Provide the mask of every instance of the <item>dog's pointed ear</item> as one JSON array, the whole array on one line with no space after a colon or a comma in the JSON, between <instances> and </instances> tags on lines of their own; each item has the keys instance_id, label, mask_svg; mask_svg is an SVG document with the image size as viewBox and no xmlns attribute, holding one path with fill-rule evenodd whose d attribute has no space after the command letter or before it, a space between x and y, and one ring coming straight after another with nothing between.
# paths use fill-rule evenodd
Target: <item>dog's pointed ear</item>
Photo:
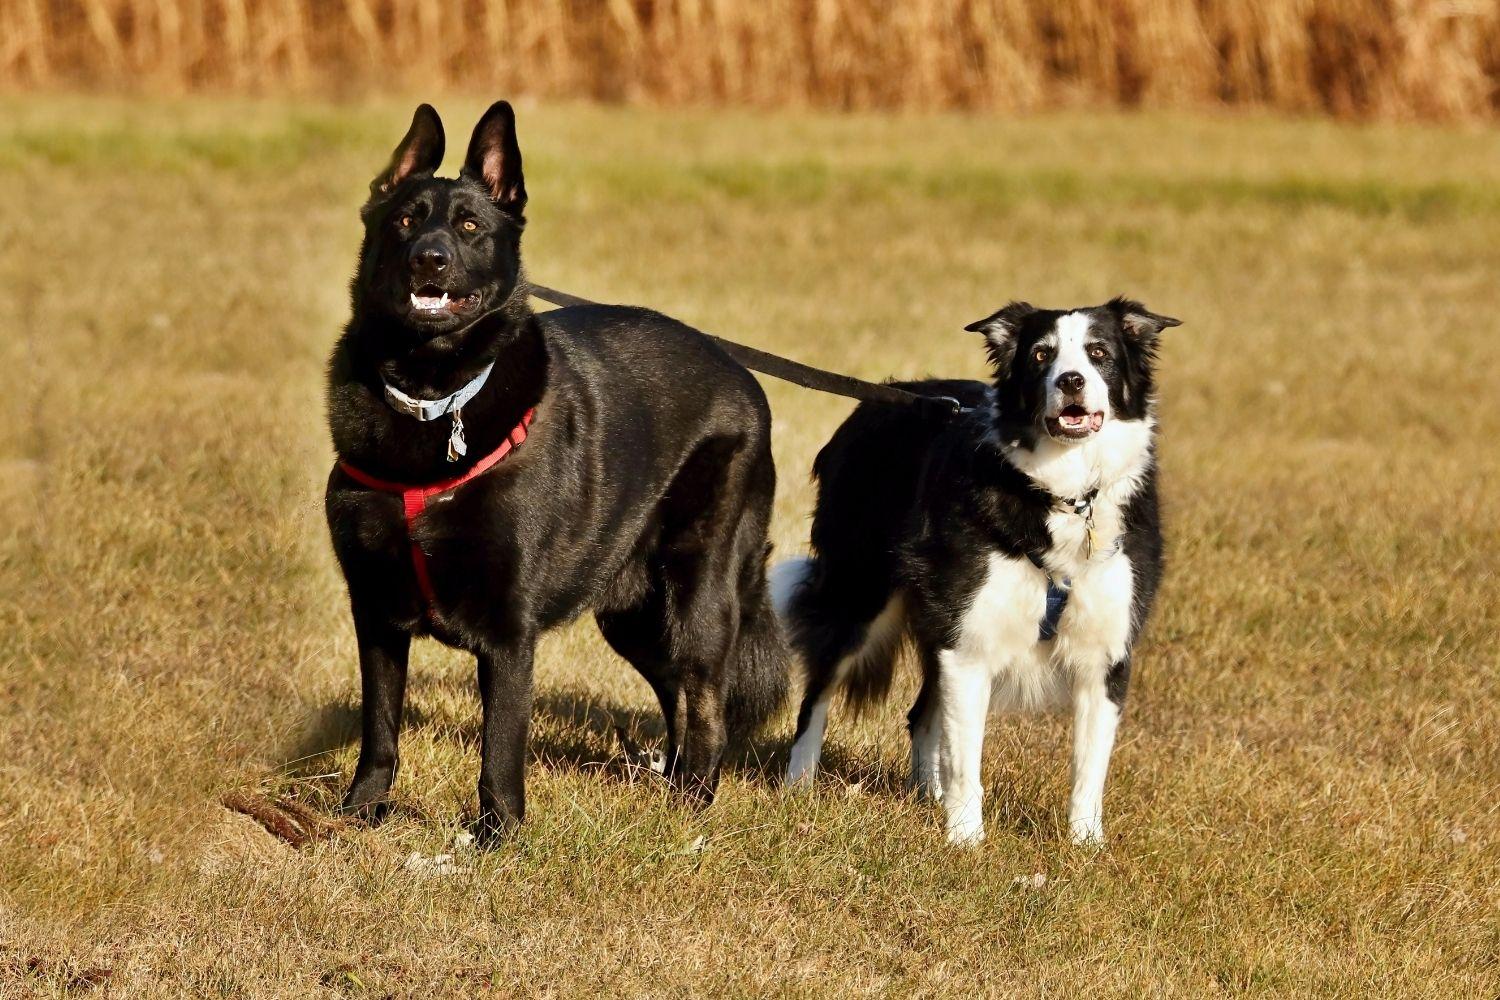
<instances>
[{"instance_id":1,"label":"dog's pointed ear","mask_svg":"<svg viewBox=\"0 0 1500 1000\"><path fill-rule=\"evenodd\" d=\"M371 183L371 198L377 199L389 194L404 181L415 176L433 174L440 166L444 154L445 140L442 123L434 107L424 103L416 109L408 132L393 152L390 163Z\"/></svg>"},{"instance_id":2,"label":"dog's pointed ear","mask_svg":"<svg viewBox=\"0 0 1500 1000\"><path fill-rule=\"evenodd\" d=\"M1153 342L1164 329L1180 326L1182 321L1172 317L1156 314L1148 310L1139 302L1121 297L1117 297L1109 302L1109 308L1116 313L1126 334L1136 340L1143 342Z\"/></svg>"},{"instance_id":3,"label":"dog's pointed ear","mask_svg":"<svg viewBox=\"0 0 1500 1000\"><path fill-rule=\"evenodd\" d=\"M462 173L485 185L497 206L519 216L524 209L527 199L524 183L521 154L516 136L515 117L511 105L504 100L493 104L479 121L472 135Z\"/></svg>"},{"instance_id":4,"label":"dog's pointed ear","mask_svg":"<svg viewBox=\"0 0 1500 1000\"><path fill-rule=\"evenodd\" d=\"M1024 320L1038 311L1036 307L1025 301L1013 301L991 315L967 325L964 330L981 333L985 337L989 352L998 372L1005 372L1015 356L1017 335Z\"/></svg>"}]
</instances>

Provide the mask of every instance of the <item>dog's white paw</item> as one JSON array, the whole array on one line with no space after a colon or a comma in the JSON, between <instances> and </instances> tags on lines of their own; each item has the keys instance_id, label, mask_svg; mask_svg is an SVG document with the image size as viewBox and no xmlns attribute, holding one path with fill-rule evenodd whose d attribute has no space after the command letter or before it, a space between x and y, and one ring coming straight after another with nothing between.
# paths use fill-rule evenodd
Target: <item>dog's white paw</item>
<instances>
[{"instance_id":1,"label":"dog's white paw","mask_svg":"<svg viewBox=\"0 0 1500 1000\"><path fill-rule=\"evenodd\" d=\"M970 848L979 846L985 840L985 835L982 823L973 824L949 824L947 831L947 837L949 844L957 847Z\"/></svg>"},{"instance_id":2,"label":"dog's white paw","mask_svg":"<svg viewBox=\"0 0 1500 1000\"><path fill-rule=\"evenodd\" d=\"M977 799L971 798L965 803L951 803L947 815L947 839L950 844L965 847L976 846L983 841L985 835L980 803Z\"/></svg>"},{"instance_id":3,"label":"dog's white paw","mask_svg":"<svg viewBox=\"0 0 1500 1000\"><path fill-rule=\"evenodd\" d=\"M791 792L805 792L813 786L813 778L817 776L817 769L815 765L813 768L786 768L786 778L780 783Z\"/></svg>"},{"instance_id":4,"label":"dog's white paw","mask_svg":"<svg viewBox=\"0 0 1500 1000\"><path fill-rule=\"evenodd\" d=\"M940 780L934 774L924 774L920 772L913 772L908 781L908 787L913 796L920 800L935 803L941 803L943 796Z\"/></svg>"},{"instance_id":5,"label":"dog's white paw","mask_svg":"<svg viewBox=\"0 0 1500 1000\"><path fill-rule=\"evenodd\" d=\"M1076 845L1085 847L1102 848L1105 842L1104 832L1102 822L1098 817L1074 819L1070 823L1070 839Z\"/></svg>"}]
</instances>

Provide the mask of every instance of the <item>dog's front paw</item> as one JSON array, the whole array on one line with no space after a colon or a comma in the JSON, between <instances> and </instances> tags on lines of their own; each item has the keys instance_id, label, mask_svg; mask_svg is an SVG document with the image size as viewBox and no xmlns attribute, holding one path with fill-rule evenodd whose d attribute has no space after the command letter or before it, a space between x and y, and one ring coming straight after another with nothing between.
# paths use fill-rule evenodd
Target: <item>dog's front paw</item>
<instances>
[{"instance_id":1,"label":"dog's front paw","mask_svg":"<svg viewBox=\"0 0 1500 1000\"><path fill-rule=\"evenodd\" d=\"M520 819L503 813L486 812L481 814L474 822L470 830L473 846L481 850L493 849L511 840L520 826Z\"/></svg>"},{"instance_id":2,"label":"dog's front paw","mask_svg":"<svg viewBox=\"0 0 1500 1000\"><path fill-rule=\"evenodd\" d=\"M949 810L947 817L947 839L951 845L965 847L978 846L984 839L984 828L979 802L971 801Z\"/></svg>"},{"instance_id":3,"label":"dog's front paw","mask_svg":"<svg viewBox=\"0 0 1500 1000\"><path fill-rule=\"evenodd\" d=\"M1089 817L1070 820L1070 839L1075 845L1094 848L1102 848L1105 843L1104 832L1102 822L1098 817Z\"/></svg>"},{"instance_id":4,"label":"dog's front paw","mask_svg":"<svg viewBox=\"0 0 1500 1000\"><path fill-rule=\"evenodd\" d=\"M783 785L788 791L803 792L813 789L815 781L816 768L807 768L799 769L795 767L790 767L784 777Z\"/></svg>"},{"instance_id":5,"label":"dog's front paw","mask_svg":"<svg viewBox=\"0 0 1500 1000\"><path fill-rule=\"evenodd\" d=\"M940 781L934 776L925 776L914 772L908 780L908 787L911 794L920 801L935 803L942 803L943 794Z\"/></svg>"},{"instance_id":6,"label":"dog's front paw","mask_svg":"<svg viewBox=\"0 0 1500 1000\"><path fill-rule=\"evenodd\" d=\"M967 848L976 847L982 843L985 837L982 824L976 824L972 826L961 826L949 825L947 832L947 838L950 845Z\"/></svg>"},{"instance_id":7,"label":"dog's front paw","mask_svg":"<svg viewBox=\"0 0 1500 1000\"><path fill-rule=\"evenodd\" d=\"M356 780L347 793L337 811L340 816L356 820L372 826L377 825L386 819L392 808L392 802L389 796L391 782L382 776L373 780L365 781Z\"/></svg>"}]
</instances>

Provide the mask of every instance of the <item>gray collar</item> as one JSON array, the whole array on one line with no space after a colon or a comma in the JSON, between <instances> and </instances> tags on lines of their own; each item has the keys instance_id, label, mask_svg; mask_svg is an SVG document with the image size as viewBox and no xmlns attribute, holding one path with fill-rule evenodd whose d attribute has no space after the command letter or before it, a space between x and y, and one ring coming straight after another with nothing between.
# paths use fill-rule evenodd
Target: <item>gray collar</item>
<instances>
[{"instance_id":1,"label":"gray collar","mask_svg":"<svg viewBox=\"0 0 1500 1000\"><path fill-rule=\"evenodd\" d=\"M437 400L423 400L408 395L387 382L383 382L386 402L398 412L424 422L430 421L457 411L474 397L484 385L494 366L492 361L472 379L453 394Z\"/></svg>"}]
</instances>

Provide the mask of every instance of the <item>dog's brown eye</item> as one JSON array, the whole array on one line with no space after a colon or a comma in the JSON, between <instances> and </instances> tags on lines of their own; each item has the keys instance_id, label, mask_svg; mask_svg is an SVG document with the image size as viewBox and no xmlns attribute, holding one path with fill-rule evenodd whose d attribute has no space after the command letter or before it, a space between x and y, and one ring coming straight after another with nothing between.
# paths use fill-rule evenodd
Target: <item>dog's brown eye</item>
<instances>
[{"instance_id":1,"label":"dog's brown eye","mask_svg":"<svg viewBox=\"0 0 1500 1000\"><path fill-rule=\"evenodd\" d=\"M1039 363L1042 363L1046 361L1048 356L1048 351L1044 348L1039 348L1033 352L1034 360Z\"/></svg>"},{"instance_id":2,"label":"dog's brown eye","mask_svg":"<svg viewBox=\"0 0 1500 1000\"><path fill-rule=\"evenodd\" d=\"M399 221L400 228L409 228L413 223L413 217L408 214L401 217Z\"/></svg>"},{"instance_id":3,"label":"dog's brown eye","mask_svg":"<svg viewBox=\"0 0 1500 1000\"><path fill-rule=\"evenodd\" d=\"M1106 351L1101 347L1095 346L1089 350L1090 357L1096 360L1101 360L1106 357Z\"/></svg>"},{"instance_id":4,"label":"dog's brown eye","mask_svg":"<svg viewBox=\"0 0 1500 1000\"><path fill-rule=\"evenodd\" d=\"M476 222L472 220L464 220L461 224L461 228L466 232L477 232L478 226Z\"/></svg>"}]
</instances>

